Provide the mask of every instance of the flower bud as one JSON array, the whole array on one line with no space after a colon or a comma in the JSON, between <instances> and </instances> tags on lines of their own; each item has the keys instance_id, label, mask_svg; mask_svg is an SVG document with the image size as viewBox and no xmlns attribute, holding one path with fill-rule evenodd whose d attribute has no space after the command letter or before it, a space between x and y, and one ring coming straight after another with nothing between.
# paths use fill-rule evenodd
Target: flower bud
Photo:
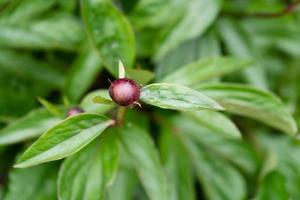
<instances>
[{"instance_id":1,"label":"flower bud","mask_svg":"<svg viewBox=\"0 0 300 200\"><path fill-rule=\"evenodd\" d=\"M79 107L72 107L74 108L70 108L68 111L66 115L68 116L66 117L68 117L72 116L77 115L84 112L84 110Z\"/></svg>"},{"instance_id":2,"label":"flower bud","mask_svg":"<svg viewBox=\"0 0 300 200\"><path fill-rule=\"evenodd\" d=\"M122 78L114 81L109 88L109 94L113 101L117 103L118 105L123 106L129 106L133 104L139 100L140 96L140 88L138 84L133 80L126 78Z\"/></svg>"}]
</instances>

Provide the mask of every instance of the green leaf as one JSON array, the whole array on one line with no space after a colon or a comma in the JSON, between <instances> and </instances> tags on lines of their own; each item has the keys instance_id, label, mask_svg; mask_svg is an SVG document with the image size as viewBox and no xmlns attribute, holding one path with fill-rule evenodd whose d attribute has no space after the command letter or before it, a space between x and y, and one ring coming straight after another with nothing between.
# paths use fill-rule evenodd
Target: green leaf
<instances>
[{"instance_id":1,"label":"green leaf","mask_svg":"<svg viewBox=\"0 0 300 200\"><path fill-rule=\"evenodd\" d=\"M150 200L164 200L169 199L169 196L166 177L159 158L158 152L156 151L154 143L151 138L146 131L138 127L133 124L127 124L120 129L120 133L119 135L124 146L126 150L132 159L132 163L133 162L140 177L140 179Z\"/></svg>"},{"instance_id":2,"label":"green leaf","mask_svg":"<svg viewBox=\"0 0 300 200\"><path fill-rule=\"evenodd\" d=\"M116 132L111 131L105 132L99 138L87 146L82 150L78 153L68 158L64 161L62 165L59 173L58 184L58 195L59 199L76 199L80 200L89 199L101 199L104 197L106 188L112 181L116 173L119 155L118 142L116 135Z\"/></svg>"},{"instance_id":3,"label":"green leaf","mask_svg":"<svg viewBox=\"0 0 300 200\"><path fill-rule=\"evenodd\" d=\"M154 73L148 70L142 69L126 69L126 77L127 77L134 80L138 83L144 85L150 82L154 77L155 76Z\"/></svg>"},{"instance_id":4,"label":"green leaf","mask_svg":"<svg viewBox=\"0 0 300 200\"><path fill-rule=\"evenodd\" d=\"M139 182L138 175L135 171L133 164L134 164L131 160L128 154L125 150L123 146L120 146L119 164L118 171L116 175L115 179L112 184L108 189L108 194L106 198L110 200L131 200L135 198L137 198L136 192L137 188L140 188L140 184ZM126 116L128 116L128 113L126 113ZM133 110L128 110L129 112ZM130 119L128 120L131 120L131 116Z\"/></svg>"},{"instance_id":5,"label":"green leaf","mask_svg":"<svg viewBox=\"0 0 300 200\"><path fill-rule=\"evenodd\" d=\"M57 106L48 101L47 100L40 97L37 97L38 101L42 104L42 106L52 114L55 116L61 116L62 114Z\"/></svg>"},{"instance_id":6,"label":"green leaf","mask_svg":"<svg viewBox=\"0 0 300 200\"><path fill-rule=\"evenodd\" d=\"M27 79L32 79L51 86L56 87L62 87L64 83L64 78L62 73L46 63L33 58L33 57L25 53L18 53L10 50L6 50L0 49L0 68L17 76ZM1 27L0 30L1 33Z\"/></svg>"},{"instance_id":7,"label":"green leaf","mask_svg":"<svg viewBox=\"0 0 300 200\"><path fill-rule=\"evenodd\" d=\"M164 83L157 83L155 84L151 84L146 86L142 88L141 96L141 100L148 104L167 109L181 110L185 111L190 110L203 109L222 110L223 108L217 103L213 100L206 96L194 90L184 86L174 84Z\"/></svg>"},{"instance_id":8,"label":"green leaf","mask_svg":"<svg viewBox=\"0 0 300 200\"><path fill-rule=\"evenodd\" d=\"M160 143L161 155L163 162L164 167L167 174L168 179L170 188L171 195L171 199L177 199L192 200L196 199L194 184L192 167L187 153L178 139L179 138L175 138L171 130L164 126L160 135Z\"/></svg>"},{"instance_id":9,"label":"green leaf","mask_svg":"<svg viewBox=\"0 0 300 200\"><path fill-rule=\"evenodd\" d=\"M207 0L190 0L187 5L187 9L184 16L175 25L166 37L155 56L157 60L158 59L164 56L168 52L176 47L181 43L190 39L196 38L198 36L204 33L209 26L213 23L216 18L221 7L221 0L213 0L215 1Z\"/></svg>"},{"instance_id":10,"label":"green leaf","mask_svg":"<svg viewBox=\"0 0 300 200\"><path fill-rule=\"evenodd\" d=\"M247 175L252 176L257 174L258 168L260 165L258 157L250 146L250 145L240 139L232 138L225 137L220 134L216 134L216 128L218 125L219 129L224 125L216 123L215 127L204 125L206 124L201 123L195 118L188 117L184 115L185 116L178 116L171 118L167 118L171 120L172 130L176 130L175 134L180 136L189 138L196 143L201 146L209 152L212 152L221 158L236 166Z\"/></svg>"},{"instance_id":11,"label":"green leaf","mask_svg":"<svg viewBox=\"0 0 300 200\"><path fill-rule=\"evenodd\" d=\"M278 129L286 133L291 135L295 135L297 131L297 127L295 121L291 115L286 109L284 105L281 100L271 93L249 86L242 85L236 84L220 84L216 85L199 86L198 90L213 98L229 112L240 115L253 118L273 127Z\"/></svg>"},{"instance_id":12,"label":"green leaf","mask_svg":"<svg viewBox=\"0 0 300 200\"><path fill-rule=\"evenodd\" d=\"M44 109L37 109L32 111L23 117L12 122L7 126L4 128L0 130L0 145L12 144L15 143L27 140L28 139L33 138L40 135L49 128L56 124L57 123L61 120L61 118L53 116L53 115Z\"/></svg>"},{"instance_id":13,"label":"green leaf","mask_svg":"<svg viewBox=\"0 0 300 200\"><path fill-rule=\"evenodd\" d=\"M103 114L115 107L115 105L111 104L98 104L94 102L94 99L98 96L102 97L106 99L111 100L107 90L96 90L86 95L83 99L80 104L80 107L86 111L87 112L102 114Z\"/></svg>"},{"instance_id":14,"label":"green leaf","mask_svg":"<svg viewBox=\"0 0 300 200\"><path fill-rule=\"evenodd\" d=\"M0 24L0 46L3 47L15 48L30 49L56 49L67 50L71 51L75 50L79 47L80 43L83 38L83 33L82 28L78 20L74 17L69 15L63 14L58 14L44 19L40 19L29 23L24 23L16 25L12 24Z\"/></svg>"},{"instance_id":15,"label":"green leaf","mask_svg":"<svg viewBox=\"0 0 300 200\"><path fill-rule=\"evenodd\" d=\"M50 0L46 1L42 0L18 0L11 3L10 3L8 7L5 8L0 16L0 23L20 24L32 19L40 15L48 10L55 5L56 1L57 0Z\"/></svg>"},{"instance_id":16,"label":"green leaf","mask_svg":"<svg viewBox=\"0 0 300 200\"><path fill-rule=\"evenodd\" d=\"M115 104L112 100L105 98L101 96L96 96L93 100L94 103L102 104L115 105Z\"/></svg>"},{"instance_id":17,"label":"green leaf","mask_svg":"<svg viewBox=\"0 0 300 200\"><path fill-rule=\"evenodd\" d=\"M270 177L267 176L262 178L263 184L266 179L266 183L271 183L270 187L276 187L276 192L274 189L274 194L279 190L277 190L280 186L274 185L276 184L281 185L282 180L289 194L290 199L297 199L300 195L299 186L300 188L300 175L298 170L300 166L300 161L299 157L300 149L300 143L297 138L289 137L285 135L273 134L266 133L262 132L264 133L254 135L256 136L255 140L259 142L260 148L265 152L271 153L273 159L265 159L265 165L272 165L272 162L275 163L275 167L273 163L273 172L279 173L279 176L283 177L276 181L274 177ZM265 186L262 185L262 190L266 190ZM284 192L285 188L282 188L281 192ZM284 180L282 179L284 176Z\"/></svg>"},{"instance_id":18,"label":"green leaf","mask_svg":"<svg viewBox=\"0 0 300 200\"><path fill-rule=\"evenodd\" d=\"M0 98L0 121L7 122L11 121L28 113L31 109L35 109L37 105L36 96L39 95L47 95L50 89L44 85L40 84L32 79L30 80L15 76L8 72L1 69L0 66L0 96L6 98Z\"/></svg>"},{"instance_id":19,"label":"green leaf","mask_svg":"<svg viewBox=\"0 0 300 200\"><path fill-rule=\"evenodd\" d=\"M86 28L89 36L99 52L103 61L110 72L118 78L118 61L120 60L124 63L125 67L129 68L133 66L134 61L135 57L135 41L133 32L129 23L119 10L113 5L111 1L105 0L82 0L82 13Z\"/></svg>"},{"instance_id":20,"label":"green leaf","mask_svg":"<svg viewBox=\"0 0 300 200\"><path fill-rule=\"evenodd\" d=\"M155 72L157 80L162 80L164 77L182 67L194 62L198 61L203 58L221 56L221 51L220 42L217 34L215 29L210 29L203 35L192 40L189 40L181 44L176 48L168 52L164 57L157 61L157 65L155 69Z\"/></svg>"},{"instance_id":21,"label":"green leaf","mask_svg":"<svg viewBox=\"0 0 300 200\"><path fill-rule=\"evenodd\" d=\"M50 129L41 136L35 143L31 145L19 159L15 167L22 168L40 164L46 162L57 160L67 157L77 152L89 143L104 131L104 130L115 122L103 116L94 114L81 114L68 118Z\"/></svg>"},{"instance_id":22,"label":"green leaf","mask_svg":"<svg viewBox=\"0 0 300 200\"><path fill-rule=\"evenodd\" d=\"M9 181L8 192L4 199L7 200L14 200L18 199L27 200L51 200L56 199L56 182L58 166L55 162L50 164L46 164L25 169L13 169L10 173L9 177Z\"/></svg>"},{"instance_id":23,"label":"green leaf","mask_svg":"<svg viewBox=\"0 0 300 200\"><path fill-rule=\"evenodd\" d=\"M209 129L215 134L229 138L238 138L242 137L240 132L234 123L228 118L224 115L220 113L215 111L202 110L200 111L195 111L187 112L183 113L197 121L199 124Z\"/></svg>"},{"instance_id":24,"label":"green leaf","mask_svg":"<svg viewBox=\"0 0 300 200\"><path fill-rule=\"evenodd\" d=\"M161 82L167 82L179 84L187 85L189 86L204 80L210 79L228 74L238 70L240 70L252 64L252 61L248 59L242 59L230 57L217 57L211 58L201 59L198 61L184 66L170 74L165 77Z\"/></svg>"},{"instance_id":25,"label":"green leaf","mask_svg":"<svg viewBox=\"0 0 300 200\"><path fill-rule=\"evenodd\" d=\"M122 168L118 170L118 171L116 179L113 184L113 185L109 187L108 195L107 199L112 200L130 200L134 199L134 195L136 187L138 184L138 179L136 174L134 170L130 169L124 169Z\"/></svg>"},{"instance_id":26,"label":"green leaf","mask_svg":"<svg viewBox=\"0 0 300 200\"><path fill-rule=\"evenodd\" d=\"M240 57L245 58L250 58L256 60L255 64L248 68L244 70L244 75L247 81L253 85L260 88L264 89L269 87L268 86L264 66L262 58L258 55L260 54L260 49L256 47L256 45L251 41L250 36L238 23L235 23L233 19L220 19L218 25L220 34L224 41L226 49L231 55Z\"/></svg>"},{"instance_id":27,"label":"green leaf","mask_svg":"<svg viewBox=\"0 0 300 200\"><path fill-rule=\"evenodd\" d=\"M192 141L184 138L184 143L190 155L198 178L208 199L215 200L237 200L246 199L247 194L245 181L243 177L239 171L228 163L221 159L213 153L208 151L200 146L195 145ZM231 189L234 188L234 190Z\"/></svg>"},{"instance_id":28,"label":"green leaf","mask_svg":"<svg viewBox=\"0 0 300 200\"><path fill-rule=\"evenodd\" d=\"M138 30L149 27L161 27L167 24L169 24L173 22L178 19L182 15L185 10L187 2L188 1L182 0L163 0L165 1L157 0L139 0L130 13L130 19L134 25L134 27L138 29ZM175 10L178 12L173 12L171 11Z\"/></svg>"},{"instance_id":29,"label":"green leaf","mask_svg":"<svg viewBox=\"0 0 300 200\"><path fill-rule=\"evenodd\" d=\"M276 171L269 173L264 179L262 182L257 194L255 200L264 200L268 199L277 200L287 200L291 199L291 198L288 191L285 179L287 179L279 172Z\"/></svg>"},{"instance_id":30,"label":"green leaf","mask_svg":"<svg viewBox=\"0 0 300 200\"><path fill-rule=\"evenodd\" d=\"M98 74L102 68L102 63L98 54L93 48L88 48L84 50L83 51L79 56L72 65L66 80L65 90L68 97L72 102L77 102L80 98L89 88L94 81Z\"/></svg>"}]
</instances>

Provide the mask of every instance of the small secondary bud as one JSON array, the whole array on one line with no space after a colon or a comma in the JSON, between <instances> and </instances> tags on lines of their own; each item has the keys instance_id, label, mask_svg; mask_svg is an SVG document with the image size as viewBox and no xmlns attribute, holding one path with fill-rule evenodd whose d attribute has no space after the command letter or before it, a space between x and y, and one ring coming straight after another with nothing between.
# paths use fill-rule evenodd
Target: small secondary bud
<instances>
[{"instance_id":1,"label":"small secondary bud","mask_svg":"<svg viewBox=\"0 0 300 200\"><path fill-rule=\"evenodd\" d=\"M139 100L140 96L140 88L138 84L133 80L126 78L122 78L114 81L109 88L109 94L110 96L113 100L115 102L119 105L124 106L128 106L132 105Z\"/></svg>"},{"instance_id":2,"label":"small secondary bud","mask_svg":"<svg viewBox=\"0 0 300 200\"><path fill-rule=\"evenodd\" d=\"M77 115L84 112L84 110L79 107L74 107L70 109L69 109L66 115L68 116L66 117L68 117L72 116Z\"/></svg>"}]
</instances>

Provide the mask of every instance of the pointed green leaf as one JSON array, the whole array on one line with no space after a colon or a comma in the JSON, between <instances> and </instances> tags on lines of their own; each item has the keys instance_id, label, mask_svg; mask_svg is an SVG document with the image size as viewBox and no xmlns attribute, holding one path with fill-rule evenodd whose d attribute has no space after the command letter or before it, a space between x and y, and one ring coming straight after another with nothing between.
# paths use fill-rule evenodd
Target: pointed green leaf
<instances>
[{"instance_id":1,"label":"pointed green leaf","mask_svg":"<svg viewBox=\"0 0 300 200\"><path fill-rule=\"evenodd\" d=\"M168 52L176 47L181 43L190 39L192 39L204 33L207 28L213 23L216 18L221 7L221 0L190 0L188 2L187 9L184 16L180 19L178 23L174 23L176 24L165 38L156 54L155 58L160 58L164 56Z\"/></svg>"},{"instance_id":2,"label":"pointed green leaf","mask_svg":"<svg viewBox=\"0 0 300 200\"><path fill-rule=\"evenodd\" d=\"M127 69L126 72L126 77L130 78L134 80L138 83L144 85L150 82L154 77L155 76L154 73L148 70L142 69Z\"/></svg>"},{"instance_id":3,"label":"pointed green leaf","mask_svg":"<svg viewBox=\"0 0 300 200\"><path fill-rule=\"evenodd\" d=\"M0 145L11 144L23 141L40 135L44 132L49 128L53 126L61 120L63 120L59 117L56 117L44 109L38 109L32 111L23 117L12 122L7 126L4 128L0 130Z\"/></svg>"},{"instance_id":4,"label":"pointed green leaf","mask_svg":"<svg viewBox=\"0 0 300 200\"><path fill-rule=\"evenodd\" d=\"M38 101L42 104L43 107L55 116L61 116L62 113L60 111L57 106L48 101L47 100L40 97L37 97Z\"/></svg>"},{"instance_id":5,"label":"pointed green leaf","mask_svg":"<svg viewBox=\"0 0 300 200\"><path fill-rule=\"evenodd\" d=\"M252 64L252 61L248 59L242 59L230 57L217 57L213 58L200 59L199 61L188 64L168 75L161 82L167 82L185 85L190 86L201 81L202 81L225 75L236 71L244 68Z\"/></svg>"},{"instance_id":6,"label":"pointed green leaf","mask_svg":"<svg viewBox=\"0 0 300 200\"><path fill-rule=\"evenodd\" d=\"M9 4L4 10L1 10L0 19L0 23L8 23L12 24L23 23L26 21L33 19L38 16L45 12L55 5L56 1L54 0L50 0L46 1L42 0L24 0L20 1L14 1Z\"/></svg>"},{"instance_id":7,"label":"pointed green leaf","mask_svg":"<svg viewBox=\"0 0 300 200\"><path fill-rule=\"evenodd\" d=\"M250 146L245 141L238 139L225 137L215 133L218 129L212 127L199 122L197 119L185 116L177 116L172 118L171 119L172 129L177 131L173 134L179 134L183 137L188 137L193 141L200 145L209 152L214 152L218 157L223 159L233 164L246 174L250 176L256 175L259 168L260 164L258 157ZM223 127L223 124L219 124L216 121L215 126ZM226 128L226 124L224 127Z\"/></svg>"},{"instance_id":8,"label":"pointed green leaf","mask_svg":"<svg viewBox=\"0 0 300 200\"><path fill-rule=\"evenodd\" d=\"M215 134L218 134L225 137L232 138L238 138L242 137L240 132L234 123L228 118L224 115L220 113L215 111L201 110L199 111L192 111L183 113L197 121L200 125L209 129Z\"/></svg>"},{"instance_id":9,"label":"pointed green leaf","mask_svg":"<svg viewBox=\"0 0 300 200\"><path fill-rule=\"evenodd\" d=\"M114 123L113 121L103 116L95 114L81 114L74 116L70 117L53 127L43 134L36 142L31 145L19 159L15 167L20 168L28 167L42 163L61 159L69 156L77 152L89 143L104 131L108 127Z\"/></svg>"},{"instance_id":10,"label":"pointed green leaf","mask_svg":"<svg viewBox=\"0 0 300 200\"><path fill-rule=\"evenodd\" d=\"M136 29L138 30L145 29L151 27L162 27L173 22L178 19L182 15L186 8L187 1L183 0L163 0L165 1L157 0L139 0L136 4L133 9L129 14L130 14L130 20L133 24ZM172 11L176 10L176 12Z\"/></svg>"},{"instance_id":11,"label":"pointed green leaf","mask_svg":"<svg viewBox=\"0 0 300 200\"><path fill-rule=\"evenodd\" d=\"M60 200L73 199L83 200L88 199L102 199L105 195L105 191L106 187L110 184L116 173L119 153L118 144L118 139L116 136L116 132L112 131L106 131L102 135L93 142L87 146L82 150L76 154L68 158L64 161L62 165L59 173L58 184L58 196Z\"/></svg>"},{"instance_id":12,"label":"pointed green leaf","mask_svg":"<svg viewBox=\"0 0 300 200\"><path fill-rule=\"evenodd\" d=\"M115 7L111 1L105 0L82 0L82 14L87 31L89 36L99 52L103 61L110 72L118 78L118 61L121 60L124 64L126 68L132 67L134 62L135 56L135 41L133 32L129 23L119 10Z\"/></svg>"},{"instance_id":13,"label":"pointed green leaf","mask_svg":"<svg viewBox=\"0 0 300 200\"><path fill-rule=\"evenodd\" d=\"M291 135L295 135L297 131L297 126L295 121L291 115L286 109L282 101L277 97L271 93L249 86L242 85L236 84L219 84L217 85L198 86L199 90L205 94L213 98L229 112L240 115L253 118L267 124L284 132Z\"/></svg>"},{"instance_id":14,"label":"pointed green leaf","mask_svg":"<svg viewBox=\"0 0 300 200\"><path fill-rule=\"evenodd\" d=\"M58 49L72 51L76 50L79 46L83 38L84 34L80 23L78 19L71 15L63 14L59 14L55 15L51 15L50 17L41 19L26 23L16 24L0 24L0 46L10 48L33 49Z\"/></svg>"},{"instance_id":15,"label":"pointed green leaf","mask_svg":"<svg viewBox=\"0 0 300 200\"><path fill-rule=\"evenodd\" d=\"M138 178L134 170L130 169L124 169L122 168L118 170L118 171L116 179L111 187L109 187L108 195L107 199L110 200L130 200L134 199L135 193L136 188L138 184Z\"/></svg>"},{"instance_id":16,"label":"pointed green leaf","mask_svg":"<svg viewBox=\"0 0 300 200\"><path fill-rule=\"evenodd\" d=\"M17 76L28 79L31 79L35 81L38 81L44 84L55 87L62 87L64 83L64 77L62 73L58 70L57 70L47 63L39 61L28 54L24 53L20 53L13 51L0 49L0 69L2 69ZM1 33L1 27L0 30Z\"/></svg>"},{"instance_id":17,"label":"pointed green leaf","mask_svg":"<svg viewBox=\"0 0 300 200\"><path fill-rule=\"evenodd\" d=\"M171 195L171 199L195 200L196 198L195 192L194 183L193 173L190 161L188 155L186 151L178 139L174 137L174 135L170 129L164 126L160 135L160 143L161 155L164 167L167 174L168 181Z\"/></svg>"},{"instance_id":18,"label":"pointed green leaf","mask_svg":"<svg viewBox=\"0 0 300 200\"><path fill-rule=\"evenodd\" d=\"M247 196L246 185L245 181L242 175L236 168L206 149L196 145L192 141L185 138L184 141L185 145L188 150L196 172L198 178L208 199L215 200L237 200L246 199ZM234 190L231 189L234 188Z\"/></svg>"},{"instance_id":19,"label":"pointed green leaf","mask_svg":"<svg viewBox=\"0 0 300 200\"><path fill-rule=\"evenodd\" d=\"M258 192L256 196L255 200L264 200L268 199L277 200L287 200L291 199L289 192L287 187L286 178L284 175L277 171L273 171L266 176L262 182L260 187L258 188Z\"/></svg>"},{"instance_id":20,"label":"pointed green leaf","mask_svg":"<svg viewBox=\"0 0 300 200\"><path fill-rule=\"evenodd\" d=\"M56 181L57 177L58 167L57 163L51 163L24 169L14 169L10 172L9 179L8 191L4 199L7 200L14 200L18 199L27 200L51 200L56 199Z\"/></svg>"},{"instance_id":21,"label":"pointed green leaf","mask_svg":"<svg viewBox=\"0 0 300 200\"><path fill-rule=\"evenodd\" d=\"M225 46L228 52L233 56L244 58L250 58L256 61L254 64L243 71L244 75L248 82L257 87L264 89L268 87L268 85L265 71L264 60L259 55L263 53L260 50L251 39L251 35L246 32L236 19L223 18L218 21L218 25L220 36L222 37Z\"/></svg>"},{"instance_id":22,"label":"pointed green leaf","mask_svg":"<svg viewBox=\"0 0 300 200\"><path fill-rule=\"evenodd\" d=\"M142 88L141 96L141 100L148 104L152 105L166 109L183 110L183 111L192 110L203 109L220 110L224 109L212 99L204 95L199 92L184 86L174 84L164 83L157 83L155 84L151 84L146 86Z\"/></svg>"},{"instance_id":23,"label":"pointed green leaf","mask_svg":"<svg viewBox=\"0 0 300 200\"><path fill-rule=\"evenodd\" d=\"M108 111L115 107L115 105L111 104L98 104L94 102L94 99L98 96L111 100L107 90L96 90L86 95L83 99L80 104L81 108L85 110L87 112L94 113L103 114Z\"/></svg>"},{"instance_id":24,"label":"pointed green leaf","mask_svg":"<svg viewBox=\"0 0 300 200\"><path fill-rule=\"evenodd\" d=\"M169 199L169 196L166 177L159 158L158 152L156 151L154 143L151 138L146 131L133 124L127 124L120 129L120 136L122 143L130 156L139 175L142 183L145 189L148 196L151 200L165 200Z\"/></svg>"},{"instance_id":25,"label":"pointed green leaf","mask_svg":"<svg viewBox=\"0 0 300 200\"><path fill-rule=\"evenodd\" d=\"M96 96L95 98L94 96L93 102L95 103L102 104L115 105L115 104L112 100L105 98L101 96Z\"/></svg>"},{"instance_id":26,"label":"pointed green leaf","mask_svg":"<svg viewBox=\"0 0 300 200\"><path fill-rule=\"evenodd\" d=\"M169 52L162 58L156 61L157 65L155 69L155 73L157 80L161 80L169 74L173 73L180 68L184 66L188 66L188 64L197 62L201 59L206 59L212 57L220 56L221 54L220 40L214 27L208 30L205 34L192 40L189 40L181 44L177 47Z\"/></svg>"},{"instance_id":27,"label":"pointed green leaf","mask_svg":"<svg viewBox=\"0 0 300 200\"><path fill-rule=\"evenodd\" d=\"M66 94L72 102L77 102L80 98L89 88L102 68L102 63L98 54L93 48L89 47L87 47L79 56L72 65L72 66L68 75L66 79L66 84L65 88Z\"/></svg>"}]
</instances>

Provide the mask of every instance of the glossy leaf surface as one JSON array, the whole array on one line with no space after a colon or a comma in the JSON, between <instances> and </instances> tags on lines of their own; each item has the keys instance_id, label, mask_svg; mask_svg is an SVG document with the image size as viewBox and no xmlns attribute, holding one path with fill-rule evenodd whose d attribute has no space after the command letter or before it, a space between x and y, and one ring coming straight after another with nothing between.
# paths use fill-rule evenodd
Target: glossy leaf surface
<instances>
[{"instance_id":1,"label":"glossy leaf surface","mask_svg":"<svg viewBox=\"0 0 300 200\"><path fill-rule=\"evenodd\" d=\"M146 86L142 88L141 96L141 100L148 104L152 105L166 109L183 110L183 111L188 110L206 109L217 110L222 110L223 108L217 103L212 99L194 90L184 86L174 84L164 83L158 83L152 84Z\"/></svg>"},{"instance_id":2,"label":"glossy leaf surface","mask_svg":"<svg viewBox=\"0 0 300 200\"><path fill-rule=\"evenodd\" d=\"M80 114L68 118L50 129L39 138L35 143L31 145L19 159L15 167L22 168L31 166L50 161L57 160L62 158L67 157L75 153L81 149L89 143L99 135L109 126L113 124L113 121L103 116L94 114Z\"/></svg>"}]
</instances>

